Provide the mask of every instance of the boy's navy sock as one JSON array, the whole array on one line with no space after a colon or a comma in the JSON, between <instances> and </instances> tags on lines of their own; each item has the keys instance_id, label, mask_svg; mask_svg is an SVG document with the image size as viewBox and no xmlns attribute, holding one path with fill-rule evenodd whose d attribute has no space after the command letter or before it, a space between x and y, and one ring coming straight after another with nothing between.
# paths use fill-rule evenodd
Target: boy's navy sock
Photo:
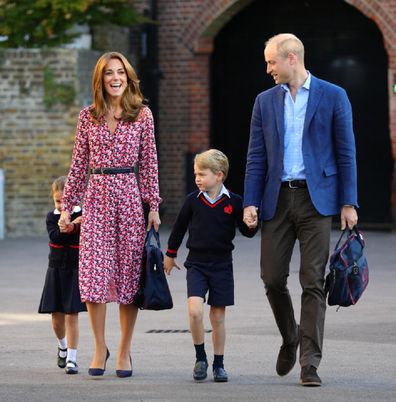
<instances>
[{"instance_id":1,"label":"boy's navy sock","mask_svg":"<svg viewBox=\"0 0 396 402\"><path fill-rule=\"evenodd\" d=\"M204 346L204 343L198 345L194 344L194 345L196 352L196 360L199 361L207 361L207 357Z\"/></svg>"},{"instance_id":2,"label":"boy's navy sock","mask_svg":"<svg viewBox=\"0 0 396 402\"><path fill-rule=\"evenodd\" d=\"M224 355L214 355L213 368L224 368L223 359L224 359Z\"/></svg>"}]
</instances>

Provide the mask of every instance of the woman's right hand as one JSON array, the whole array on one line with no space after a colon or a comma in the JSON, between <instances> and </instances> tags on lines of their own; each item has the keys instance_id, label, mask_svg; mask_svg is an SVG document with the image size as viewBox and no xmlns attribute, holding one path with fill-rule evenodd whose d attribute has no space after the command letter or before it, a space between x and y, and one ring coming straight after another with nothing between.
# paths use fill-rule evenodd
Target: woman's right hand
<instances>
[{"instance_id":1,"label":"woman's right hand","mask_svg":"<svg viewBox=\"0 0 396 402\"><path fill-rule=\"evenodd\" d=\"M150 211L148 215L148 222L147 231L149 231L153 225L156 232L158 232L159 228L159 226L161 223L161 222L158 211Z\"/></svg>"},{"instance_id":2,"label":"woman's right hand","mask_svg":"<svg viewBox=\"0 0 396 402\"><path fill-rule=\"evenodd\" d=\"M173 268L174 267L175 267L180 270L181 269L177 262L175 258L170 257L166 255L165 254L164 261L164 270L169 276L171 272Z\"/></svg>"}]
</instances>

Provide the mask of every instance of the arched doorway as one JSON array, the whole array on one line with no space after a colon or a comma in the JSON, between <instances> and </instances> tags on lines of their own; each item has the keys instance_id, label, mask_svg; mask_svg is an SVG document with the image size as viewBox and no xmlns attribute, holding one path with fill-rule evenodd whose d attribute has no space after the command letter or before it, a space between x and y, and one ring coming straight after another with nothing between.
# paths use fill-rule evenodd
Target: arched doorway
<instances>
[{"instance_id":1,"label":"arched doorway","mask_svg":"<svg viewBox=\"0 0 396 402\"><path fill-rule=\"evenodd\" d=\"M303 40L306 50L306 67L315 75L340 85L347 90L354 110L354 126L356 138L359 185L360 221L367 224L380 225L389 223L391 219L390 201L393 164L389 134L387 72L388 62L381 33L375 23L343 0L323 0L319 2L312 0L279 0L276 4L256 0L234 17L216 36L211 62L211 141L213 146L222 149L231 159L231 170L227 184L230 189L242 193L251 111L255 96L260 92L274 85L272 80L266 75L263 54L264 41L278 32L293 32Z\"/></svg>"}]
</instances>

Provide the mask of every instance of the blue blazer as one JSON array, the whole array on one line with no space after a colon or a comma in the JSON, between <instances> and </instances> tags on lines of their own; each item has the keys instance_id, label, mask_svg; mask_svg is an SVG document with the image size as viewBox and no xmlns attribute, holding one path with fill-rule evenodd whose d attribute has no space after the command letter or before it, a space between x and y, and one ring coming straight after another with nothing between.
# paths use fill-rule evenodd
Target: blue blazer
<instances>
[{"instance_id":1,"label":"blue blazer","mask_svg":"<svg viewBox=\"0 0 396 402\"><path fill-rule=\"evenodd\" d=\"M302 148L306 179L309 193L314 206L319 213L326 216L340 213L341 206L350 204L357 207L357 180L354 133L352 123L352 109L345 90L335 85L312 76L303 131ZM284 147L284 103L285 89L278 85L259 94L256 98L252 114L250 137L247 159L244 196L244 206L255 206L259 208L261 220L271 220L275 214L280 188L283 169Z\"/></svg>"}]
</instances>

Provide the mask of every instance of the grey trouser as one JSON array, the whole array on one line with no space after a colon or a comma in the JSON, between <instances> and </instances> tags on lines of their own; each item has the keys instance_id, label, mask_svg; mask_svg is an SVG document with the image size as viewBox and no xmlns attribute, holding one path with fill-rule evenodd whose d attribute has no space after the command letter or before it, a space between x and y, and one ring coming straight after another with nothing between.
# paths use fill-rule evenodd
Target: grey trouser
<instances>
[{"instance_id":1,"label":"grey trouser","mask_svg":"<svg viewBox=\"0 0 396 402\"><path fill-rule=\"evenodd\" d=\"M290 262L295 242L299 240L301 259L300 263L299 278L302 289L300 323L300 361L301 367L311 365L318 368L322 355L323 336L326 305L323 286L326 266L328 260L331 225L332 218L320 215L313 206L307 188L292 189L281 187L276 213L272 220L262 222L261 251L261 277L264 282L267 296L284 343L292 343L296 340L297 326L291 299L287 285L290 267Z\"/></svg>"}]
</instances>

